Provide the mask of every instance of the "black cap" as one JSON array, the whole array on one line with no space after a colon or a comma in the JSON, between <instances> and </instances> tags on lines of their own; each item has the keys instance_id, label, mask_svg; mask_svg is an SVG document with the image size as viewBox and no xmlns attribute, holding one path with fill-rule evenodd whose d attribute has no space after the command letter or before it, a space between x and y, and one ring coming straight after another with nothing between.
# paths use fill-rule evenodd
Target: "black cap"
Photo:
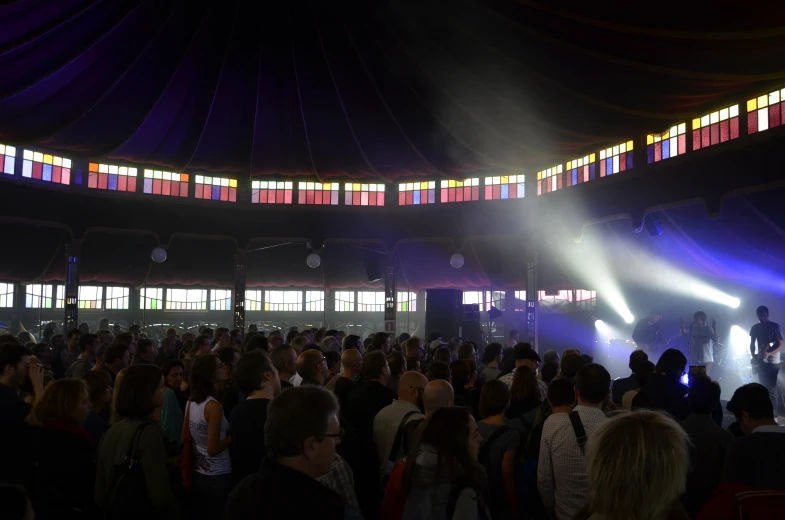
<instances>
[{"instance_id":1,"label":"black cap","mask_svg":"<svg viewBox=\"0 0 785 520\"><path fill-rule=\"evenodd\" d=\"M527 360L536 361L537 363L541 363L541 359L537 352L530 348L526 349L518 349L514 352L515 360Z\"/></svg>"}]
</instances>

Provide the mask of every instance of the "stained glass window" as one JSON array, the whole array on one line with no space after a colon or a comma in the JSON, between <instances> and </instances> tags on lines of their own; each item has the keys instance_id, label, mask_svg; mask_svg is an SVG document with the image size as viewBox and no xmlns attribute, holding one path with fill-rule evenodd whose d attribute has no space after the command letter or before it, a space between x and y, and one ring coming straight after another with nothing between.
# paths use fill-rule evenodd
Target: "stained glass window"
<instances>
[{"instance_id":1,"label":"stained glass window","mask_svg":"<svg viewBox=\"0 0 785 520\"><path fill-rule=\"evenodd\" d=\"M582 310L593 310L596 306L597 301L596 296L596 291L583 290L575 290L575 296L576 306Z\"/></svg>"},{"instance_id":2,"label":"stained glass window","mask_svg":"<svg viewBox=\"0 0 785 520\"><path fill-rule=\"evenodd\" d=\"M453 202L475 201L479 200L479 178L473 178L464 180L441 180L440 200L442 203Z\"/></svg>"},{"instance_id":3,"label":"stained glass window","mask_svg":"<svg viewBox=\"0 0 785 520\"><path fill-rule=\"evenodd\" d=\"M291 312L289 311L297 312L302 311L302 291L293 291L265 291L264 311L268 311Z\"/></svg>"},{"instance_id":4,"label":"stained glass window","mask_svg":"<svg viewBox=\"0 0 785 520\"><path fill-rule=\"evenodd\" d=\"M309 312L324 312L324 302L325 298L324 291L306 291L305 300L305 310Z\"/></svg>"},{"instance_id":5,"label":"stained glass window","mask_svg":"<svg viewBox=\"0 0 785 520\"><path fill-rule=\"evenodd\" d=\"M32 284L25 286L25 307L37 309L40 308L51 308L53 304L52 291L52 285Z\"/></svg>"},{"instance_id":6,"label":"stained glass window","mask_svg":"<svg viewBox=\"0 0 785 520\"><path fill-rule=\"evenodd\" d=\"M13 175L15 170L16 148L12 146L0 144L0 170L6 174Z\"/></svg>"},{"instance_id":7,"label":"stained glass window","mask_svg":"<svg viewBox=\"0 0 785 520\"><path fill-rule=\"evenodd\" d=\"M70 185L71 163L70 159L55 156L29 150L23 150L23 177L28 178L66 185Z\"/></svg>"},{"instance_id":8,"label":"stained glass window","mask_svg":"<svg viewBox=\"0 0 785 520\"><path fill-rule=\"evenodd\" d=\"M542 290L538 292L538 300L546 302L553 302L562 301L571 302L573 299L572 290L559 290L557 294L551 295L547 295L546 291Z\"/></svg>"},{"instance_id":9,"label":"stained glass window","mask_svg":"<svg viewBox=\"0 0 785 520\"><path fill-rule=\"evenodd\" d=\"M159 310L163 309L163 288L148 288L140 290L140 309L153 310Z\"/></svg>"},{"instance_id":10,"label":"stained glass window","mask_svg":"<svg viewBox=\"0 0 785 520\"><path fill-rule=\"evenodd\" d=\"M58 285L56 286L55 309L63 309L65 302L65 285Z\"/></svg>"},{"instance_id":11,"label":"stained glass window","mask_svg":"<svg viewBox=\"0 0 785 520\"><path fill-rule=\"evenodd\" d=\"M184 173L175 173L159 170L144 169L144 193L149 194L163 195L179 197L188 197L188 187L189 175Z\"/></svg>"},{"instance_id":12,"label":"stained glass window","mask_svg":"<svg viewBox=\"0 0 785 520\"><path fill-rule=\"evenodd\" d=\"M748 123L748 133L750 134L766 130L781 125L785 116L785 88L783 88L747 101Z\"/></svg>"},{"instance_id":13,"label":"stained glass window","mask_svg":"<svg viewBox=\"0 0 785 520\"><path fill-rule=\"evenodd\" d=\"M385 304L385 295L384 291L358 291L357 296L357 312L383 312Z\"/></svg>"},{"instance_id":14,"label":"stained glass window","mask_svg":"<svg viewBox=\"0 0 785 520\"><path fill-rule=\"evenodd\" d=\"M363 183L345 183L345 205L366 206L384 206L385 184Z\"/></svg>"},{"instance_id":15,"label":"stained glass window","mask_svg":"<svg viewBox=\"0 0 785 520\"><path fill-rule=\"evenodd\" d=\"M399 183L399 206L412 205L431 204L435 203L435 181L424 181L420 182Z\"/></svg>"},{"instance_id":16,"label":"stained glass window","mask_svg":"<svg viewBox=\"0 0 785 520\"><path fill-rule=\"evenodd\" d=\"M114 286L116 287L106 287L106 309L129 309L129 301L130 289L127 287Z\"/></svg>"},{"instance_id":17,"label":"stained glass window","mask_svg":"<svg viewBox=\"0 0 785 520\"><path fill-rule=\"evenodd\" d=\"M591 154L584 157L573 160L566 163L566 169L567 185L572 186L581 183L587 182L596 178L596 154Z\"/></svg>"},{"instance_id":18,"label":"stained glass window","mask_svg":"<svg viewBox=\"0 0 785 520\"><path fill-rule=\"evenodd\" d=\"M400 292L400 290L397 294L397 312L417 312L417 296L416 292Z\"/></svg>"},{"instance_id":19,"label":"stained glass window","mask_svg":"<svg viewBox=\"0 0 785 520\"><path fill-rule=\"evenodd\" d=\"M537 175L537 194L540 195L562 189L563 185L562 175L563 169L563 165L558 165L538 172Z\"/></svg>"},{"instance_id":20,"label":"stained glass window","mask_svg":"<svg viewBox=\"0 0 785 520\"><path fill-rule=\"evenodd\" d=\"M333 183L305 182L299 182L298 187L298 204L305 204L328 205L338 205L339 201L339 183Z\"/></svg>"},{"instance_id":21,"label":"stained glass window","mask_svg":"<svg viewBox=\"0 0 785 520\"><path fill-rule=\"evenodd\" d=\"M625 171L633 168L633 141L626 142L600 151L600 177L603 177Z\"/></svg>"},{"instance_id":22,"label":"stained glass window","mask_svg":"<svg viewBox=\"0 0 785 520\"><path fill-rule=\"evenodd\" d=\"M490 305L501 311L506 311L506 293L503 291L486 291L486 303L489 304L488 310L490 310Z\"/></svg>"},{"instance_id":23,"label":"stained glass window","mask_svg":"<svg viewBox=\"0 0 785 520\"><path fill-rule=\"evenodd\" d=\"M245 307L246 311L262 311L262 290L245 290Z\"/></svg>"},{"instance_id":24,"label":"stained glass window","mask_svg":"<svg viewBox=\"0 0 785 520\"><path fill-rule=\"evenodd\" d=\"M209 176L195 175L195 198L210 200L236 202L237 193L237 180L228 178Z\"/></svg>"},{"instance_id":25,"label":"stained glass window","mask_svg":"<svg viewBox=\"0 0 785 520\"><path fill-rule=\"evenodd\" d=\"M484 291L463 291L462 302L465 305L474 304L478 304L480 312L485 311L485 302L483 296Z\"/></svg>"},{"instance_id":26,"label":"stained glass window","mask_svg":"<svg viewBox=\"0 0 785 520\"><path fill-rule=\"evenodd\" d=\"M102 309L103 305L103 287L97 286L78 286L78 309Z\"/></svg>"},{"instance_id":27,"label":"stained glass window","mask_svg":"<svg viewBox=\"0 0 785 520\"><path fill-rule=\"evenodd\" d=\"M172 289L168 288L166 292L165 310L207 310L207 289Z\"/></svg>"},{"instance_id":28,"label":"stained glass window","mask_svg":"<svg viewBox=\"0 0 785 520\"><path fill-rule=\"evenodd\" d=\"M97 163L89 163L88 172L88 188L128 192L136 192L137 168Z\"/></svg>"},{"instance_id":29,"label":"stained glass window","mask_svg":"<svg viewBox=\"0 0 785 520\"><path fill-rule=\"evenodd\" d=\"M524 183L525 177L522 173L521 175L509 175L489 177L485 177L485 200L498 200L507 199L524 198L525 192L525 187Z\"/></svg>"},{"instance_id":30,"label":"stained glass window","mask_svg":"<svg viewBox=\"0 0 785 520\"><path fill-rule=\"evenodd\" d=\"M252 181L252 203L273 204L292 204L293 182L277 181Z\"/></svg>"},{"instance_id":31,"label":"stained glass window","mask_svg":"<svg viewBox=\"0 0 785 520\"><path fill-rule=\"evenodd\" d=\"M224 289L212 289L210 292L210 305L209 309L212 311L226 311L233 310L232 305L232 291Z\"/></svg>"},{"instance_id":32,"label":"stained glass window","mask_svg":"<svg viewBox=\"0 0 785 520\"><path fill-rule=\"evenodd\" d=\"M521 312L525 311L526 303L526 290L520 291L514 291L514 297L515 301L514 310L516 312Z\"/></svg>"},{"instance_id":33,"label":"stained glass window","mask_svg":"<svg viewBox=\"0 0 785 520\"><path fill-rule=\"evenodd\" d=\"M739 136L738 105L733 105L692 120L693 151L740 137Z\"/></svg>"},{"instance_id":34,"label":"stained glass window","mask_svg":"<svg viewBox=\"0 0 785 520\"><path fill-rule=\"evenodd\" d=\"M14 305L14 285L11 283L0 283L0 308L12 308Z\"/></svg>"},{"instance_id":35,"label":"stained glass window","mask_svg":"<svg viewBox=\"0 0 785 520\"><path fill-rule=\"evenodd\" d=\"M686 123L681 123L672 127L667 131L661 134L647 134L647 160L649 164L684 154L686 151Z\"/></svg>"},{"instance_id":36,"label":"stained glass window","mask_svg":"<svg viewBox=\"0 0 785 520\"><path fill-rule=\"evenodd\" d=\"M335 291L335 311L340 312L353 312L355 309L354 303L355 293L352 291Z\"/></svg>"}]
</instances>

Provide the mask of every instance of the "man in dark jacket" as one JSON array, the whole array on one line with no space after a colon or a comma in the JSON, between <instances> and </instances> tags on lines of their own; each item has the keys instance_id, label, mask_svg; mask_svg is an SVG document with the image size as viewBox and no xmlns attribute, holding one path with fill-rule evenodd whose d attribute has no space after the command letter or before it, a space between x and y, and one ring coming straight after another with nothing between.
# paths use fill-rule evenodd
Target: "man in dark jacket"
<instances>
[{"instance_id":1,"label":"man in dark jacket","mask_svg":"<svg viewBox=\"0 0 785 520\"><path fill-rule=\"evenodd\" d=\"M612 385L612 402L621 406L624 394L629 391L638 389L638 383L635 374L639 367L643 362L648 361L648 355L642 350L634 350L630 355L628 365L632 373L629 377L624 378L620 378L614 381Z\"/></svg>"},{"instance_id":2,"label":"man in dark jacket","mask_svg":"<svg viewBox=\"0 0 785 520\"><path fill-rule=\"evenodd\" d=\"M284 390L270 402L265 427L265 442L267 455L259 472L244 479L235 487L229 497L224 519L229 520L253 518L280 518L285 519L318 518L322 520L344 520L344 502L341 496L319 483L315 478L330 472L336 457L336 447L341 441L343 434L340 428L338 416L339 408L336 398L329 392L318 386L307 385Z\"/></svg>"},{"instance_id":3,"label":"man in dark jacket","mask_svg":"<svg viewBox=\"0 0 785 520\"><path fill-rule=\"evenodd\" d=\"M690 414L690 408L687 400L688 388L679 381L686 369L687 360L683 353L675 349L668 349L661 356L656 366L655 373L649 379L646 385L633 400L632 409L644 408L665 411L678 421L684 421Z\"/></svg>"}]
</instances>

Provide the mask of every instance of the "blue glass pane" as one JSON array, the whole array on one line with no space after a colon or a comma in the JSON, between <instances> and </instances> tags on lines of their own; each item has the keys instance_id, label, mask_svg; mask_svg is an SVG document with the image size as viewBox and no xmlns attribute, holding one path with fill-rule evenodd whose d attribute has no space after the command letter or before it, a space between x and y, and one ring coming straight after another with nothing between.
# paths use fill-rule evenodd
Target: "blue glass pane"
<instances>
[{"instance_id":1,"label":"blue glass pane","mask_svg":"<svg viewBox=\"0 0 785 520\"><path fill-rule=\"evenodd\" d=\"M650 144L647 148L647 161L650 165L654 160L654 146Z\"/></svg>"},{"instance_id":2,"label":"blue glass pane","mask_svg":"<svg viewBox=\"0 0 785 520\"><path fill-rule=\"evenodd\" d=\"M52 165L47 164L43 164L42 175L42 179L46 181L51 181L52 179Z\"/></svg>"},{"instance_id":3,"label":"blue glass pane","mask_svg":"<svg viewBox=\"0 0 785 520\"><path fill-rule=\"evenodd\" d=\"M211 199L214 200L220 200L220 186L213 186L212 189Z\"/></svg>"},{"instance_id":4,"label":"blue glass pane","mask_svg":"<svg viewBox=\"0 0 785 520\"><path fill-rule=\"evenodd\" d=\"M76 169L75 172L75 183L80 186L83 182L83 170L81 169Z\"/></svg>"},{"instance_id":5,"label":"blue glass pane","mask_svg":"<svg viewBox=\"0 0 785 520\"><path fill-rule=\"evenodd\" d=\"M594 180L596 176L596 163L591 163L589 166L589 176L590 180Z\"/></svg>"},{"instance_id":6,"label":"blue glass pane","mask_svg":"<svg viewBox=\"0 0 785 520\"><path fill-rule=\"evenodd\" d=\"M670 158L670 140L668 139L662 141L662 159L665 159Z\"/></svg>"},{"instance_id":7,"label":"blue glass pane","mask_svg":"<svg viewBox=\"0 0 785 520\"><path fill-rule=\"evenodd\" d=\"M501 185L501 199L508 199L509 195L509 186L505 184L506 185Z\"/></svg>"},{"instance_id":8,"label":"blue glass pane","mask_svg":"<svg viewBox=\"0 0 785 520\"><path fill-rule=\"evenodd\" d=\"M629 151L626 155L626 167L628 170L633 168L633 153Z\"/></svg>"},{"instance_id":9,"label":"blue glass pane","mask_svg":"<svg viewBox=\"0 0 785 520\"><path fill-rule=\"evenodd\" d=\"M111 190L117 190L117 186L118 182L117 175L113 174L109 174L111 175L108 175L108 189Z\"/></svg>"},{"instance_id":10,"label":"blue glass pane","mask_svg":"<svg viewBox=\"0 0 785 520\"><path fill-rule=\"evenodd\" d=\"M434 203L435 201L435 190L428 190L428 203Z\"/></svg>"},{"instance_id":11,"label":"blue glass pane","mask_svg":"<svg viewBox=\"0 0 785 520\"><path fill-rule=\"evenodd\" d=\"M608 175L612 175L613 173L613 159L614 158L610 157L606 159L606 174Z\"/></svg>"},{"instance_id":12,"label":"blue glass pane","mask_svg":"<svg viewBox=\"0 0 785 520\"><path fill-rule=\"evenodd\" d=\"M578 183L578 176L577 169L573 169L572 172L572 184L574 185Z\"/></svg>"},{"instance_id":13,"label":"blue glass pane","mask_svg":"<svg viewBox=\"0 0 785 520\"><path fill-rule=\"evenodd\" d=\"M144 193L152 194L152 179L146 178L144 180Z\"/></svg>"},{"instance_id":14,"label":"blue glass pane","mask_svg":"<svg viewBox=\"0 0 785 520\"><path fill-rule=\"evenodd\" d=\"M413 193L413 204L420 204L421 202L421 194L420 190L415 190Z\"/></svg>"}]
</instances>

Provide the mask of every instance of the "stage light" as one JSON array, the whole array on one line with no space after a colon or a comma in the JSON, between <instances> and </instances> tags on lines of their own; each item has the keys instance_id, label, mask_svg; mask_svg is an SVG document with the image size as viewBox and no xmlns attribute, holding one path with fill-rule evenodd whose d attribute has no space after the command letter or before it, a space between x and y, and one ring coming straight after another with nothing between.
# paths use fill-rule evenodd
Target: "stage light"
<instances>
[{"instance_id":1,"label":"stage light","mask_svg":"<svg viewBox=\"0 0 785 520\"><path fill-rule=\"evenodd\" d=\"M635 319L634 315L633 315L628 311L626 315L623 316L624 319L627 324L629 324L633 323Z\"/></svg>"},{"instance_id":2,"label":"stage light","mask_svg":"<svg viewBox=\"0 0 785 520\"><path fill-rule=\"evenodd\" d=\"M691 290L696 297L731 307L732 308L738 308L740 304L740 300L725 293L702 283L695 282L691 284Z\"/></svg>"},{"instance_id":3,"label":"stage light","mask_svg":"<svg viewBox=\"0 0 785 520\"><path fill-rule=\"evenodd\" d=\"M737 325L733 325L730 330L730 334L728 340L730 348L737 353L742 353L749 352L750 337L747 331L742 327Z\"/></svg>"}]
</instances>

